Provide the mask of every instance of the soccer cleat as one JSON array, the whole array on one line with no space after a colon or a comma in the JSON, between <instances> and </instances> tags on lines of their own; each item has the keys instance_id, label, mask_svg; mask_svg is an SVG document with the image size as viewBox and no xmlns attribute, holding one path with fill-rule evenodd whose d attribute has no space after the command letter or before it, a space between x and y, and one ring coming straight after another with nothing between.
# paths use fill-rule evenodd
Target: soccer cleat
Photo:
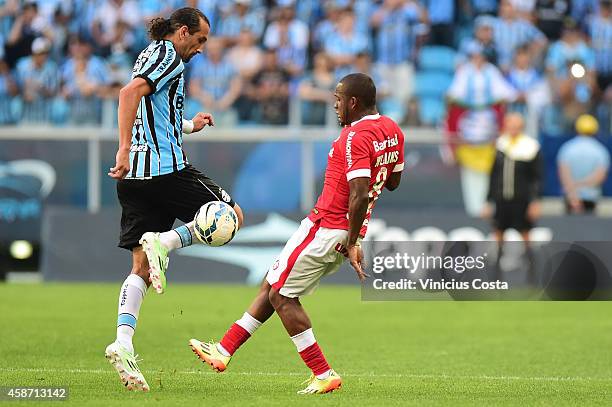
<instances>
[{"instance_id":1,"label":"soccer cleat","mask_svg":"<svg viewBox=\"0 0 612 407\"><path fill-rule=\"evenodd\" d=\"M149 391L150 388L139 368L136 359L138 357L117 342L114 342L107 346L105 353L106 357L117 372L123 384L128 390L143 391Z\"/></svg>"},{"instance_id":2,"label":"soccer cleat","mask_svg":"<svg viewBox=\"0 0 612 407\"><path fill-rule=\"evenodd\" d=\"M231 360L231 356L226 356L219 352L216 342L202 342L196 339L190 339L189 345L200 360L208 364L216 371L220 373L224 371Z\"/></svg>"},{"instance_id":3,"label":"soccer cleat","mask_svg":"<svg viewBox=\"0 0 612 407\"><path fill-rule=\"evenodd\" d=\"M167 269L169 261L168 254L168 250L161 242L159 238L159 233L149 232L145 232L142 236L139 242L142 246L147 257L150 268L150 279L153 286L157 293L160 294L164 293L166 286L166 278L165 273Z\"/></svg>"},{"instance_id":4,"label":"soccer cleat","mask_svg":"<svg viewBox=\"0 0 612 407\"><path fill-rule=\"evenodd\" d=\"M342 380L340 376L333 370L331 370L330 375L325 379L318 379L314 374L302 384L308 383L308 386L304 389L297 392L299 394L322 394L331 392L340 388L342 384Z\"/></svg>"}]
</instances>

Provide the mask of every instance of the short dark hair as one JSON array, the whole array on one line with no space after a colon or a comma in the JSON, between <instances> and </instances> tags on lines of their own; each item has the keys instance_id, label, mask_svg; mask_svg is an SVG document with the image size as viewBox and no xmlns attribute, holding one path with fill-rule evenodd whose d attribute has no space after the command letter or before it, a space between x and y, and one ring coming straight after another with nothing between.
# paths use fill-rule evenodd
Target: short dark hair
<instances>
[{"instance_id":1,"label":"short dark hair","mask_svg":"<svg viewBox=\"0 0 612 407\"><path fill-rule=\"evenodd\" d=\"M168 35L173 33L182 26L187 26L190 34L192 34L200 30L200 20L203 19L208 25L210 28L210 21L201 11L195 8L188 7L184 7L173 12L169 19L159 17L151 20L149 28L149 35L152 40L161 40Z\"/></svg>"},{"instance_id":2,"label":"short dark hair","mask_svg":"<svg viewBox=\"0 0 612 407\"><path fill-rule=\"evenodd\" d=\"M352 73L342 78L340 82L343 84L343 92L349 97L355 97L365 109L376 107L376 87L371 77L363 73Z\"/></svg>"}]
</instances>

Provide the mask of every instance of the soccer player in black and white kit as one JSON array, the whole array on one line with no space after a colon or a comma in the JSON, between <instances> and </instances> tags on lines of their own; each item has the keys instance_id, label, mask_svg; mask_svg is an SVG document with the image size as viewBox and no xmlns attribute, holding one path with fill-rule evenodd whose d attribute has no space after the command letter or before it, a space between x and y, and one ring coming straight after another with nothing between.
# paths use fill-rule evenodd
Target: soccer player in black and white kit
<instances>
[{"instance_id":1,"label":"soccer player in black and white kit","mask_svg":"<svg viewBox=\"0 0 612 407\"><path fill-rule=\"evenodd\" d=\"M148 287L151 282L158 293L162 293L165 287L165 273L169 251L193 244L194 215L202 205L211 201L223 201L234 207L240 226L243 218L241 209L224 190L213 181L190 165L182 148L182 133L198 132L207 125L215 125L211 114L199 113L191 120L183 120L185 93L184 63L203 50L210 31L210 23L206 16L198 9L186 7L176 10L169 19L159 18L153 20L149 31L152 41L140 54L134 66L131 82L120 91L118 112L119 146L116 156L116 163L108 175L117 180L117 191L122 210L119 246L132 251L132 269L122 286L119 297L117 332L117 339L106 348L106 356L117 371L123 384L130 390L150 390L148 385L137 364L132 342L140 307ZM172 230L173 223L177 218L187 224Z\"/></svg>"}]
</instances>

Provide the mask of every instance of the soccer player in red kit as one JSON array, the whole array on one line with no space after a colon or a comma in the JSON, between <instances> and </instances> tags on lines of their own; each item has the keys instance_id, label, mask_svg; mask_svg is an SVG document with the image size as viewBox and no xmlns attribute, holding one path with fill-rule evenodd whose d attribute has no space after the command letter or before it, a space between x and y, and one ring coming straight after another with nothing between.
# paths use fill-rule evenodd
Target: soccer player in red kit
<instances>
[{"instance_id":1,"label":"soccer player in red kit","mask_svg":"<svg viewBox=\"0 0 612 407\"><path fill-rule=\"evenodd\" d=\"M335 109L343 129L340 135L333 143L329 154L323 190L314 208L289 240L279 256L269 269L256 298L243 316L232 325L220 341L204 343L192 338L188 343L200 359L220 372L225 370L233 354L273 313L277 313L305 363L313 371L307 387L298 393L305 394L318 394L330 392L341 387L342 379L329 365L315 339L309 318L298 298L313 292L322 277L337 271L346 256L362 282L367 276L362 267L363 253L359 242L365 235L372 210L383 189L393 190L398 188L404 164L404 137L398 125L389 118L378 114L376 107L376 89L371 77L361 73L346 75L338 84L335 91Z\"/></svg>"}]
</instances>

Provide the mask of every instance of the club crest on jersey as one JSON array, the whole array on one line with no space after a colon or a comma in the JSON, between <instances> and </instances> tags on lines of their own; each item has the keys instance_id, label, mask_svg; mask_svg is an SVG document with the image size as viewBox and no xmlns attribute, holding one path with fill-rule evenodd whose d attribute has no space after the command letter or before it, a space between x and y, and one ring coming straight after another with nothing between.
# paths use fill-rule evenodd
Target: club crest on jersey
<instances>
[{"instance_id":1,"label":"club crest on jersey","mask_svg":"<svg viewBox=\"0 0 612 407\"><path fill-rule=\"evenodd\" d=\"M399 144L398 139L398 135L396 134L392 137L387 137L384 141L380 142L374 140L373 143L374 149L377 153L387 148L393 147L398 145Z\"/></svg>"}]
</instances>

